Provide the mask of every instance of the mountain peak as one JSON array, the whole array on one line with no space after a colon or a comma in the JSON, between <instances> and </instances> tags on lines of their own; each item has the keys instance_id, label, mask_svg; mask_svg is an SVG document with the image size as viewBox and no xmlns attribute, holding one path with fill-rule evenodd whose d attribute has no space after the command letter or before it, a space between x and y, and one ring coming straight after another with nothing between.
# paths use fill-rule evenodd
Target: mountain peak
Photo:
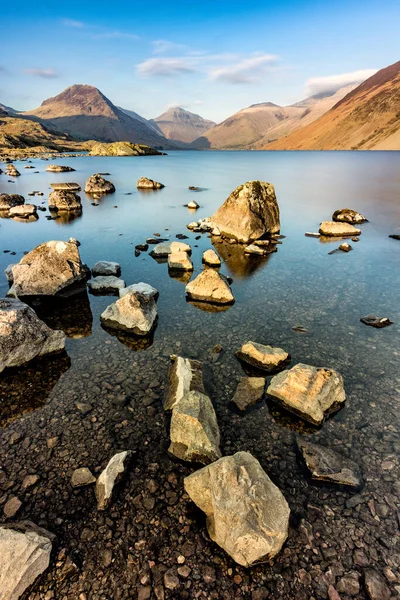
<instances>
[{"instance_id":1,"label":"mountain peak","mask_svg":"<svg viewBox=\"0 0 400 600\"><path fill-rule=\"evenodd\" d=\"M191 112L179 106L169 107L164 113L152 120L168 139L172 139L189 143L213 127L215 122L204 119L199 115Z\"/></svg>"}]
</instances>

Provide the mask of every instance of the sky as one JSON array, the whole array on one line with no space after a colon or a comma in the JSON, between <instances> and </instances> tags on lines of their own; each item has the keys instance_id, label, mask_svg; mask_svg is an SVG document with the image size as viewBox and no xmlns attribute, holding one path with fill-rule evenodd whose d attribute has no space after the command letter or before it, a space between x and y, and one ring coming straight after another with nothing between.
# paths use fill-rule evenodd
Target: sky
<instances>
[{"instance_id":1,"label":"sky","mask_svg":"<svg viewBox=\"0 0 400 600\"><path fill-rule=\"evenodd\" d=\"M292 104L312 94L337 89L344 84L363 81L377 70L400 60L400 0L361 1L347 0L262 0L203 0L199 2L171 0L162 2L158 0L106 2L89 0L52 3L45 1L9 3L1 11L0 102L19 110L30 110L40 105L43 100L76 83L90 84L98 88L116 105L137 112L146 118L154 118L172 106L180 106L218 123L243 108L259 102L273 102L280 105Z\"/></svg>"}]
</instances>

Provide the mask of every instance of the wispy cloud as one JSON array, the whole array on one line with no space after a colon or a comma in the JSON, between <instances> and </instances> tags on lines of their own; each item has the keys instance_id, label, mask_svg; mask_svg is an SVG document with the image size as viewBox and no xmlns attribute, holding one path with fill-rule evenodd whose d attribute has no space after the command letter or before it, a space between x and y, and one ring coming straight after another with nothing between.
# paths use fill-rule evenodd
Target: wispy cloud
<instances>
[{"instance_id":1,"label":"wispy cloud","mask_svg":"<svg viewBox=\"0 0 400 600\"><path fill-rule=\"evenodd\" d=\"M46 79L50 79L59 77L59 74L53 69L45 69L31 68L29 69L22 69L22 72L27 75L44 78Z\"/></svg>"},{"instance_id":2,"label":"wispy cloud","mask_svg":"<svg viewBox=\"0 0 400 600\"><path fill-rule=\"evenodd\" d=\"M124 39L124 38L128 39L139 40L140 38L141 37L135 34L116 30L113 31L105 31L98 33L93 34L92 37L94 39Z\"/></svg>"},{"instance_id":3,"label":"wispy cloud","mask_svg":"<svg viewBox=\"0 0 400 600\"><path fill-rule=\"evenodd\" d=\"M64 26L77 29L84 29L86 35L89 33L92 39L126 39L139 40L140 36L136 35L136 34L119 30L108 30L96 25L68 18L64 18L61 22Z\"/></svg>"},{"instance_id":4,"label":"wispy cloud","mask_svg":"<svg viewBox=\"0 0 400 600\"><path fill-rule=\"evenodd\" d=\"M170 52L176 52L185 50L188 46L181 44L175 42L163 39L162 39L152 41L153 51L154 54L162 54Z\"/></svg>"},{"instance_id":5,"label":"wispy cloud","mask_svg":"<svg viewBox=\"0 0 400 600\"><path fill-rule=\"evenodd\" d=\"M153 76L172 77L181 74L195 72L195 64L187 58L173 58L161 57L159 58L150 58L137 65L137 69L138 73L144 76Z\"/></svg>"},{"instance_id":6,"label":"wispy cloud","mask_svg":"<svg viewBox=\"0 0 400 600\"><path fill-rule=\"evenodd\" d=\"M85 27L85 24L81 21L76 20L68 18L64 18L66 19L62 19L62 24L67 27L77 28L81 28Z\"/></svg>"},{"instance_id":7,"label":"wispy cloud","mask_svg":"<svg viewBox=\"0 0 400 600\"><path fill-rule=\"evenodd\" d=\"M258 54L251 57L242 59L234 63L216 67L211 69L209 76L211 80L234 84L247 84L259 82L265 76L267 72L278 60L278 56L267 54Z\"/></svg>"},{"instance_id":8,"label":"wispy cloud","mask_svg":"<svg viewBox=\"0 0 400 600\"><path fill-rule=\"evenodd\" d=\"M359 84L376 73L377 69L365 69L363 70L359 70L347 73L323 77L310 78L306 83L306 95L313 95L328 92L335 92L346 85Z\"/></svg>"}]
</instances>

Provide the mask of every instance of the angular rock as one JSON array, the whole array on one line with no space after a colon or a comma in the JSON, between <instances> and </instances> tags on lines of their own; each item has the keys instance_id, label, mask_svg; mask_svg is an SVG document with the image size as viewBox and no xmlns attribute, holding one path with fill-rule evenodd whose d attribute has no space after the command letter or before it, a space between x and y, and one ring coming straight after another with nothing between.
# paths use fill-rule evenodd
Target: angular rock
<instances>
[{"instance_id":1,"label":"angular rock","mask_svg":"<svg viewBox=\"0 0 400 600\"><path fill-rule=\"evenodd\" d=\"M58 164L54 164L46 166L46 171L51 172L71 172L75 171L75 169L71 167L67 166L57 165Z\"/></svg>"},{"instance_id":2,"label":"angular rock","mask_svg":"<svg viewBox=\"0 0 400 600\"><path fill-rule=\"evenodd\" d=\"M125 281L117 277L113 276L97 276L88 281L88 287L92 293L100 295L105 294L103 295L112 294L119 295L119 291L125 287Z\"/></svg>"},{"instance_id":3,"label":"angular rock","mask_svg":"<svg viewBox=\"0 0 400 600\"><path fill-rule=\"evenodd\" d=\"M65 344L65 334L61 331L51 329L37 317L36 313L27 305L16 299L0 299L0 373L6 368L19 366L28 362L37 357L64 350Z\"/></svg>"},{"instance_id":4,"label":"angular rock","mask_svg":"<svg viewBox=\"0 0 400 600\"><path fill-rule=\"evenodd\" d=\"M242 361L256 368L271 372L284 367L290 360L290 354L283 349L250 341L248 341L238 350L236 351L235 356Z\"/></svg>"},{"instance_id":5,"label":"angular rock","mask_svg":"<svg viewBox=\"0 0 400 600\"><path fill-rule=\"evenodd\" d=\"M325 415L337 409L346 399L342 376L334 370L299 363L289 370L284 371L273 377L267 390L269 395L286 409L315 425L321 425Z\"/></svg>"},{"instance_id":6,"label":"angular rock","mask_svg":"<svg viewBox=\"0 0 400 600\"><path fill-rule=\"evenodd\" d=\"M331 221L325 221L320 224L319 233L324 236L341 237L350 237L357 236L361 234L361 230L356 228L350 224Z\"/></svg>"},{"instance_id":7,"label":"angular rock","mask_svg":"<svg viewBox=\"0 0 400 600\"><path fill-rule=\"evenodd\" d=\"M384 328L394 323L391 321L386 317L378 317L374 315L367 315L369 316L362 317L360 320L363 324L377 328Z\"/></svg>"},{"instance_id":8,"label":"angular rock","mask_svg":"<svg viewBox=\"0 0 400 600\"><path fill-rule=\"evenodd\" d=\"M175 271L193 271L193 264L189 257L188 253L180 251L181 252L174 252L168 255L168 266L170 270Z\"/></svg>"},{"instance_id":9,"label":"angular rock","mask_svg":"<svg viewBox=\"0 0 400 600\"><path fill-rule=\"evenodd\" d=\"M242 377L239 382L232 400L241 411L246 410L250 405L254 405L262 399L264 395L265 385L265 379L262 377Z\"/></svg>"},{"instance_id":10,"label":"angular rock","mask_svg":"<svg viewBox=\"0 0 400 600\"><path fill-rule=\"evenodd\" d=\"M178 458L190 462L199 462L203 464L208 464L220 458L221 454L219 447L220 441L220 434L215 412L210 398L206 395L197 391L188 391L173 408L170 429L170 441L169 452Z\"/></svg>"},{"instance_id":11,"label":"angular rock","mask_svg":"<svg viewBox=\"0 0 400 600\"><path fill-rule=\"evenodd\" d=\"M368 568L364 570L365 587L369 600L390 600L391 596L391 593L384 579L379 572L372 568Z\"/></svg>"},{"instance_id":12,"label":"angular rock","mask_svg":"<svg viewBox=\"0 0 400 600\"><path fill-rule=\"evenodd\" d=\"M0 211L7 211L11 208L22 205L26 202L22 195L14 194L0 194Z\"/></svg>"},{"instance_id":13,"label":"angular rock","mask_svg":"<svg viewBox=\"0 0 400 600\"><path fill-rule=\"evenodd\" d=\"M89 485L96 482L96 479L91 472L87 467L82 467L75 470L72 475L71 480L72 487L76 488L77 487L81 487Z\"/></svg>"},{"instance_id":14,"label":"angular rock","mask_svg":"<svg viewBox=\"0 0 400 600\"><path fill-rule=\"evenodd\" d=\"M240 186L233 191L225 202L211 218L212 226L217 228L222 236L235 239L239 242L248 244L266 234L279 233L280 229L279 207L276 198L274 186L270 183L257 181L251 181Z\"/></svg>"},{"instance_id":15,"label":"angular rock","mask_svg":"<svg viewBox=\"0 0 400 600\"><path fill-rule=\"evenodd\" d=\"M7 526L0 526L0 597L5 600L18 600L29 586L48 568L54 535L43 529L37 527L32 523L27 521Z\"/></svg>"},{"instance_id":16,"label":"angular rock","mask_svg":"<svg viewBox=\"0 0 400 600\"><path fill-rule=\"evenodd\" d=\"M354 462L342 455L329 448L309 442L297 436L297 445L304 458L307 467L313 480L326 481L335 484L358 488L362 485L362 477L358 465Z\"/></svg>"},{"instance_id":17,"label":"angular rock","mask_svg":"<svg viewBox=\"0 0 400 600\"><path fill-rule=\"evenodd\" d=\"M37 216L37 208L35 205L31 204L25 204L21 205L12 207L9 211L9 216L12 218L18 217L21 218L28 218L32 216Z\"/></svg>"},{"instance_id":18,"label":"angular rock","mask_svg":"<svg viewBox=\"0 0 400 600\"><path fill-rule=\"evenodd\" d=\"M196 209L200 208L200 206L196 201L192 200L186 206L190 209Z\"/></svg>"},{"instance_id":19,"label":"angular rock","mask_svg":"<svg viewBox=\"0 0 400 600\"><path fill-rule=\"evenodd\" d=\"M115 192L115 186L110 181L106 180L99 174L94 174L88 178L85 184L85 193L90 194L106 194Z\"/></svg>"},{"instance_id":20,"label":"angular rock","mask_svg":"<svg viewBox=\"0 0 400 600\"><path fill-rule=\"evenodd\" d=\"M265 248L259 246L254 244L253 244L246 246L244 249L245 254L261 255L262 256L266 254L266 252Z\"/></svg>"},{"instance_id":21,"label":"angular rock","mask_svg":"<svg viewBox=\"0 0 400 600\"><path fill-rule=\"evenodd\" d=\"M162 183L149 179L145 177L140 177L137 183L137 188L140 189L161 189L165 187Z\"/></svg>"},{"instance_id":22,"label":"angular rock","mask_svg":"<svg viewBox=\"0 0 400 600\"><path fill-rule=\"evenodd\" d=\"M98 504L98 510L106 510L111 503L114 487L124 476L132 455L132 451L125 451L114 455L100 475L97 480L95 491Z\"/></svg>"},{"instance_id":23,"label":"angular rock","mask_svg":"<svg viewBox=\"0 0 400 600\"><path fill-rule=\"evenodd\" d=\"M4 515L7 519L9 519L14 518L20 509L22 505L22 503L20 499L16 496L11 496L5 504L3 509Z\"/></svg>"},{"instance_id":24,"label":"angular rock","mask_svg":"<svg viewBox=\"0 0 400 600\"><path fill-rule=\"evenodd\" d=\"M290 509L281 491L274 485L257 460L249 452L239 452L231 456L224 457L184 478L184 488L192 500L206 515L208 532L212 540L222 547L238 564L246 567L272 559L281 549L287 537Z\"/></svg>"},{"instance_id":25,"label":"angular rock","mask_svg":"<svg viewBox=\"0 0 400 600\"><path fill-rule=\"evenodd\" d=\"M357 596L360 590L360 582L359 584L360 575L356 571L352 571L345 574L339 581L337 585L337 589L339 593L343 593L350 597Z\"/></svg>"},{"instance_id":26,"label":"angular rock","mask_svg":"<svg viewBox=\"0 0 400 600\"><path fill-rule=\"evenodd\" d=\"M101 320L104 326L141 336L146 335L153 329L157 318L157 310L154 298L144 294L136 292L131 292L126 294L118 300L106 308L101 315Z\"/></svg>"},{"instance_id":27,"label":"angular rock","mask_svg":"<svg viewBox=\"0 0 400 600\"><path fill-rule=\"evenodd\" d=\"M112 276L119 277L121 273L121 267L118 263L110 261L99 261L92 267L92 274L94 277L99 276Z\"/></svg>"},{"instance_id":28,"label":"angular rock","mask_svg":"<svg viewBox=\"0 0 400 600\"><path fill-rule=\"evenodd\" d=\"M154 247L150 254L153 258L167 258L171 253L184 252L191 254L191 247L187 244L183 242L171 241L164 242L158 243Z\"/></svg>"},{"instance_id":29,"label":"angular rock","mask_svg":"<svg viewBox=\"0 0 400 600\"><path fill-rule=\"evenodd\" d=\"M343 222L352 224L356 224L363 223L367 221L366 217L360 213L351 209L346 208L340 209L335 211L332 216L332 220L338 222Z\"/></svg>"},{"instance_id":30,"label":"angular rock","mask_svg":"<svg viewBox=\"0 0 400 600\"><path fill-rule=\"evenodd\" d=\"M164 402L164 410L168 411L173 409L182 399L186 395L191 391L197 391L205 395L202 368L202 362L173 355L168 377L169 382L166 391Z\"/></svg>"},{"instance_id":31,"label":"angular rock","mask_svg":"<svg viewBox=\"0 0 400 600\"><path fill-rule=\"evenodd\" d=\"M59 182L55 183L50 183L50 187L54 190L57 191L61 190L68 191L78 192L81 190L81 186L77 183L73 182Z\"/></svg>"},{"instance_id":32,"label":"angular rock","mask_svg":"<svg viewBox=\"0 0 400 600\"><path fill-rule=\"evenodd\" d=\"M197 301L220 304L232 304L235 300L230 287L225 278L222 277L218 272L213 269L204 269L194 280L190 281L186 287L186 294L188 299Z\"/></svg>"},{"instance_id":33,"label":"angular rock","mask_svg":"<svg viewBox=\"0 0 400 600\"><path fill-rule=\"evenodd\" d=\"M76 284L85 282L88 276L87 268L81 261L77 245L71 242L55 241L50 241L40 245L24 256L18 264L14 266L12 270L16 295L19 297L40 295L53 296L60 293L74 293L81 290Z\"/></svg>"},{"instance_id":34,"label":"angular rock","mask_svg":"<svg viewBox=\"0 0 400 600\"><path fill-rule=\"evenodd\" d=\"M79 195L72 191L64 190L58 190L52 192L49 197L48 206L49 204L49 210L53 211L68 212L66 211L76 212L80 212L82 209L81 199Z\"/></svg>"},{"instance_id":35,"label":"angular rock","mask_svg":"<svg viewBox=\"0 0 400 600\"><path fill-rule=\"evenodd\" d=\"M142 282L135 284L131 284L131 285L119 290L119 294L120 298L121 298L128 293L132 292L141 294L149 298L153 298L154 300L158 299L159 294L158 290L149 284Z\"/></svg>"},{"instance_id":36,"label":"angular rock","mask_svg":"<svg viewBox=\"0 0 400 600\"><path fill-rule=\"evenodd\" d=\"M202 262L206 265L215 268L217 268L221 266L221 261L219 257L215 251L211 249L207 250L203 254Z\"/></svg>"}]
</instances>

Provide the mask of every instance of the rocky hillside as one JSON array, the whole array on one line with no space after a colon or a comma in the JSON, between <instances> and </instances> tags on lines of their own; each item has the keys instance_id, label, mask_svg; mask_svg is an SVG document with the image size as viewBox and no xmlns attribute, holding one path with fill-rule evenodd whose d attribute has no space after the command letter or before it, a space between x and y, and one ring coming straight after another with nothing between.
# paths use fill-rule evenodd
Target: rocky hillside
<instances>
[{"instance_id":1,"label":"rocky hillside","mask_svg":"<svg viewBox=\"0 0 400 600\"><path fill-rule=\"evenodd\" d=\"M201 116L188 111L180 107L173 107L168 110L152 121L165 136L168 139L189 143L196 139L210 129L215 126L215 122L201 118Z\"/></svg>"},{"instance_id":2,"label":"rocky hillside","mask_svg":"<svg viewBox=\"0 0 400 600\"><path fill-rule=\"evenodd\" d=\"M312 123L275 142L265 145L265 149L294 150L335 150L364 149L387 150L400 150L400 61L379 71L349 93L330 110L321 117Z\"/></svg>"}]
</instances>

